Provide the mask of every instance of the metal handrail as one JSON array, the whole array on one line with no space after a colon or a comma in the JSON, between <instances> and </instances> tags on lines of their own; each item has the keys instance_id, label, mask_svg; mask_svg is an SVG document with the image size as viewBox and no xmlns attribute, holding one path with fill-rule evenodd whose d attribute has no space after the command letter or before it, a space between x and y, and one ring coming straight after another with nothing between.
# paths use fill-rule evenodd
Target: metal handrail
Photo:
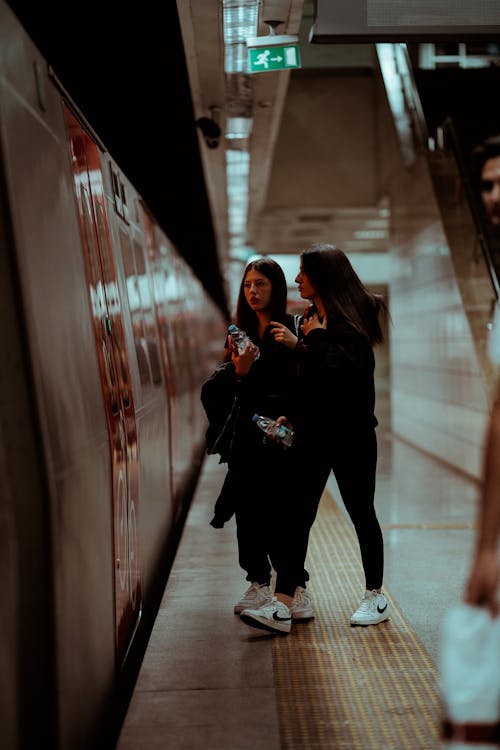
<instances>
[{"instance_id":1,"label":"metal handrail","mask_svg":"<svg viewBox=\"0 0 500 750\"><path fill-rule=\"evenodd\" d=\"M408 168L415 160L417 155L427 145L428 137L425 119L417 88L414 79L410 60L407 45L403 43L379 43L376 47L380 70L383 77L390 108L392 113L401 150L403 160Z\"/></svg>"},{"instance_id":2,"label":"metal handrail","mask_svg":"<svg viewBox=\"0 0 500 750\"><path fill-rule=\"evenodd\" d=\"M406 83L405 90L408 100L408 105L411 113L411 117L414 128L417 148L427 147L429 137L426 120L415 79L407 44L400 44L400 51L401 57L404 61L405 69L404 82Z\"/></svg>"}]
</instances>

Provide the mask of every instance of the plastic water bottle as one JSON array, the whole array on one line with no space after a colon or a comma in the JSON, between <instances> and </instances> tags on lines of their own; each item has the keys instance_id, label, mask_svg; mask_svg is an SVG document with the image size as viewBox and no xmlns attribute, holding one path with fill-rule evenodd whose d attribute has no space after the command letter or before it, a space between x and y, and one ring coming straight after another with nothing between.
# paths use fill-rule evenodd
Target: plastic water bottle
<instances>
[{"instance_id":1,"label":"plastic water bottle","mask_svg":"<svg viewBox=\"0 0 500 750\"><path fill-rule=\"evenodd\" d=\"M283 424L278 424L274 419L256 414L254 414L252 419L263 432L270 437L282 443L282 445L286 448L291 446L293 439L293 430Z\"/></svg>"},{"instance_id":2,"label":"plastic water bottle","mask_svg":"<svg viewBox=\"0 0 500 750\"><path fill-rule=\"evenodd\" d=\"M245 331L239 328L235 324L231 324L228 328L228 333L231 337L231 340L233 347L237 348L238 354L242 354L244 352L248 342L249 338ZM256 347L257 351L256 355L254 359L255 360L259 359L260 353L258 347Z\"/></svg>"}]
</instances>

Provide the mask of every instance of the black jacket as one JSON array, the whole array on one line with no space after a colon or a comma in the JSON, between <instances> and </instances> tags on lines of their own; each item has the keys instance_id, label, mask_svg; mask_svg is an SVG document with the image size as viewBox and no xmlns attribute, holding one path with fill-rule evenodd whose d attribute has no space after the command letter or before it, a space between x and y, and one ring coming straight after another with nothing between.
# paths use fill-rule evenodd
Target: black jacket
<instances>
[{"instance_id":1,"label":"black jacket","mask_svg":"<svg viewBox=\"0 0 500 750\"><path fill-rule=\"evenodd\" d=\"M220 463L227 462L230 452L240 408L239 397L241 384L236 378L235 369L232 362L227 362L219 365L210 377L203 385L201 391L201 398L209 423L206 433L206 450L208 454L221 454Z\"/></svg>"},{"instance_id":2,"label":"black jacket","mask_svg":"<svg viewBox=\"0 0 500 750\"><path fill-rule=\"evenodd\" d=\"M291 417L296 429L304 435L310 434L319 438L330 434L351 432L363 427L372 428L376 426L374 377L375 361L373 349L367 338L346 321L335 324L329 324L327 329L314 329L305 338L300 350L300 360L297 383L297 395Z\"/></svg>"},{"instance_id":3,"label":"black jacket","mask_svg":"<svg viewBox=\"0 0 500 750\"><path fill-rule=\"evenodd\" d=\"M254 413L274 418L290 413L296 378L296 352L276 342L270 332L266 332L263 340L253 341L260 349L260 358L253 363L248 374L239 382L232 362L225 362L218 366L212 375L202 386L201 399L209 421L206 437L206 452L220 454L220 463L228 462L228 474L215 508L216 517L220 520L229 520L234 511L236 496L234 488L238 483L238 466L250 456L257 455L262 448L263 434L251 420ZM283 322L291 331L296 332L295 317L287 314ZM223 525L223 523L212 523L212 525Z\"/></svg>"}]
</instances>

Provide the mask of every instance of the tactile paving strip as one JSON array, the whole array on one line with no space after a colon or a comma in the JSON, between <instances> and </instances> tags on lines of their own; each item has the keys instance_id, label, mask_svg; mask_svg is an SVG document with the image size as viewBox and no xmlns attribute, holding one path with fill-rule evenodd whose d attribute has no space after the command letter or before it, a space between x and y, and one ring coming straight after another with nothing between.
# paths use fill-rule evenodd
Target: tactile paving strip
<instances>
[{"instance_id":1,"label":"tactile paving strip","mask_svg":"<svg viewBox=\"0 0 500 750\"><path fill-rule=\"evenodd\" d=\"M273 656L280 716L282 750L436 750L441 747L439 737L441 708L436 667L387 590L383 589L391 607L391 620L376 626L350 627L349 618L359 604L364 588L364 582L356 537L351 525L330 497L324 494L310 537L308 563L311 574L310 590L313 597L316 619L305 623L295 623L289 636L279 636L273 640Z\"/></svg>"}]
</instances>

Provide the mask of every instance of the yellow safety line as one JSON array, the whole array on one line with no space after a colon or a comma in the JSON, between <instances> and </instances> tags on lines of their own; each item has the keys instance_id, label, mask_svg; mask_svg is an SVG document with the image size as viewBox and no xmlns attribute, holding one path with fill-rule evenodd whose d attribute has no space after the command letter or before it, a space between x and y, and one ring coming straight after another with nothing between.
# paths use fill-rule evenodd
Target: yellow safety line
<instances>
[{"instance_id":1,"label":"yellow safety line","mask_svg":"<svg viewBox=\"0 0 500 750\"><path fill-rule=\"evenodd\" d=\"M350 523L329 496L324 494L311 535L307 563L311 578L308 588L314 601L316 619L306 623L295 623L289 636L274 638L273 653L280 717L282 750L436 750L440 745L439 738L441 707L435 666L390 594L385 590L391 609L391 620L376 626L352 628L348 619L359 604L364 587L358 543Z\"/></svg>"},{"instance_id":2,"label":"yellow safety line","mask_svg":"<svg viewBox=\"0 0 500 750\"><path fill-rule=\"evenodd\" d=\"M477 522L466 522L464 523L445 523L441 524L435 523L429 523L411 524L407 523L395 524L386 523L381 525L382 529L397 530L402 529L445 530L460 530L477 529Z\"/></svg>"}]
</instances>

